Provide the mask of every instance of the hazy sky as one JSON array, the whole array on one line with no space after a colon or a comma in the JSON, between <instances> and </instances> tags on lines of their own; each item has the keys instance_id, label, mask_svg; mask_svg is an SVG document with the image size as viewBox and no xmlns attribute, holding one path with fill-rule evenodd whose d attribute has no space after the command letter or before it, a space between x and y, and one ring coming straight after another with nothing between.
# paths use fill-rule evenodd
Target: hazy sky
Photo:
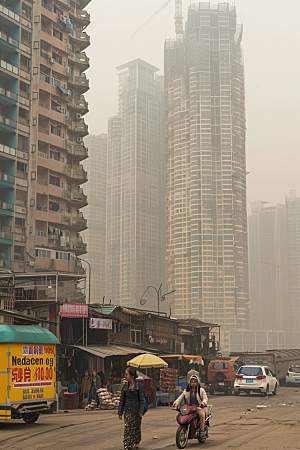
<instances>
[{"instance_id":1,"label":"hazy sky","mask_svg":"<svg viewBox=\"0 0 300 450\"><path fill-rule=\"evenodd\" d=\"M299 142L300 120L299 110L300 106L300 29L299 25L300 9L300 0L292 0L285 3L278 0L236 0L238 19L244 23L244 36L243 41L246 83L247 151L248 189L248 201L263 200L273 203L284 202L285 195L291 189L296 189L300 197L300 146ZM87 50L91 66L87 73L90 80L90 90L87 94L90 112L86 117L90 133L99 134L107 131L107 119L117 113L117 66L140 57L163 71L163 51L165 38L174 38L174 0L155 19L134 38L130 40L130 35L141 25L163 4L165 0L92 0L87 9L91 14L91 24L87 30L91 37L91 45ZM183 0L183 14L186 21L188 6L191 0Z\"/></svg>"}]
</instances>

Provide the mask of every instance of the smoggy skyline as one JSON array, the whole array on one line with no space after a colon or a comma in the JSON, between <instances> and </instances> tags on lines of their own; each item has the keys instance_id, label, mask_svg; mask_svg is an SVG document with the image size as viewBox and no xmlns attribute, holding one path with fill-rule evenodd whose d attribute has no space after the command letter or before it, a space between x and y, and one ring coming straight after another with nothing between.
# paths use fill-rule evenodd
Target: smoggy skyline
<instances>
[{"instance_id":1,"label":"smoggy skyline","mask_svg":"<svg viewBox=\"0 0 300 450\"><path fill-rule=\"evenodd\" d=\"M300 30L296 21L300 11L300 3L294 4L293 8L287 7L278 1L236 0L237 15L244 28L244 33L242 45L244 52L246 88L247 149L248 191L248 202L262 199L271 203L284 202L285 195L293 188L300 194L300 180L298 174L300 162L298 136L298 121L297 106L300 101L300 90L298 81L300 77L300 57L296 47L300 40ZM91 45L87 52L92 66L87 72L91 88L87 96L90 111L86 118L90 133L99 134L107 131L107 119L117 113L118 106L117 99L118 92L116 67L135 58L141 58L161 69L159 74L163 74L163 52L165 38L175 37L174 26L174 2L170 3L163 11L134 38L130 39L131 34L151 16L162 4L163 0L154 0L150 2L142 0L115 1L111 2L92 2L88 7L92 21L87 31L91 36ZM185 22L190 1L183 0L183 13Z\"/></svg>"}]
</instances>

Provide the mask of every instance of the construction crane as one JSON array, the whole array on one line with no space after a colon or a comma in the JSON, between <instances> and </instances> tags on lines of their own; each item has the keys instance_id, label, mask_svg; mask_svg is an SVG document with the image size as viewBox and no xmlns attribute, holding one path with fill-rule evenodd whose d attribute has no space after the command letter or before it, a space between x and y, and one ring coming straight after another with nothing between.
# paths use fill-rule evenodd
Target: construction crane
<instances>
[{"instance_id":1,"label":"construction crane","mask_svg":"<svg viewBox=\"0 0 300 450\"><path fill-rule=\"evenodd\" d=\"M175 24L175 30L177 38L180 39L182 38L183 30L183 26L182 5L182 0L175 0L175 18L174 16ZM167 0L151 17L132 34L130 38L132 39L134 37L145 27L158 15L160 14L160 12L164 10L173 0Z\"/></svg>"}]
</instances>

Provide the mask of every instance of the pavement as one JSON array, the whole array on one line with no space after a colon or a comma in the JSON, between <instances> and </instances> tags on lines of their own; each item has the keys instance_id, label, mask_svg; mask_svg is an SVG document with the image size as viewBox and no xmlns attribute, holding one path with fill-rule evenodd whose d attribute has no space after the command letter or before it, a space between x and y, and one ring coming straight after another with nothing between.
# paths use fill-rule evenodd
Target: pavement
<instances>
[{"instance_id":1,"label":"pavement","mask_svg":"<svg viewBox=\"0 0 300 450\"><path fill-rule=\"evenodd\" d=\"M188 441L187 450L206 449L278 450L291 449L300 449L300 385L299 388L293 387L281 387L276 396L261 397L256 394L249 395L229 396L219 393L209 397L209 404L213 405L213 411L209 439L203 444L199 444L197 440ZM21 420L15 420L5 423L0 421L0 449L49 449L62 450L66 449L113 450L124 450L122 441L124 423L118 419L117 411L91 411L77 410L59 414L41 415L36 424L26 424ZM175 437L177 427L176 412L170 407L158 407L149 409L142 421L142 441L140 445L140 450L176 450Z\"/></svg>"}]
</instances>

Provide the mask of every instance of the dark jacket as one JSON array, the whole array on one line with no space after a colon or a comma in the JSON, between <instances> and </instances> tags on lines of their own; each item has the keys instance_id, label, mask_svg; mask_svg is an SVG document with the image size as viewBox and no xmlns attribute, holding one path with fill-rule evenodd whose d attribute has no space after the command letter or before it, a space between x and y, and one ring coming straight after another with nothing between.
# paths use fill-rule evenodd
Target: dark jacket
<instances>
[{"instance_id":1,"label":"dark jacket","mask_svg":"<svg viewBox=\"0 0 300 450\"><path fill-rule=\"evenodd\" d=\"M94 390L98 391L98 389L100 389L102 387L101 382L101 377L100 379L99 375L96 375L95 381L94 383L94 378L92 375L91 379L90 392Z\"/></svg>"},{"instance_id":2,"label":"dark jacket","mask_svg":"<svg viewBox=\"0 0 300 450\"><path fill-rule=\"evenodd\" d=\"M127 381L122 389L118 412L120 417L124 412L135 414L143 414L144 410L143 388L141 384L135 381L135 385L134 389L129 389L129 384Z\"/></svg>"}]
</instances>

